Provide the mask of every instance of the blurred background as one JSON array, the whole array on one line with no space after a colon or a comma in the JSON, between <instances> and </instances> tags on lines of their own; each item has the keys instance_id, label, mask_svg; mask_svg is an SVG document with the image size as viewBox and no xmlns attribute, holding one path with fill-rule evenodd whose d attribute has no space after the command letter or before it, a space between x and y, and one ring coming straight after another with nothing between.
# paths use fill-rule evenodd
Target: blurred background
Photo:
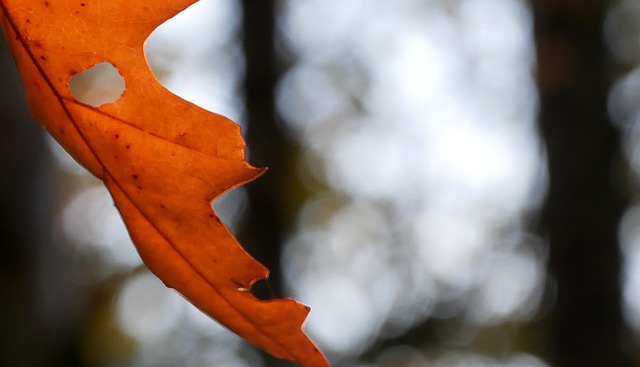
<instances>
[{"instance_id":1,"label":"blurred background","mask_svg":"<svg viewBox=\"0 0 640 367\"><path fill-rule=\"evenodd\" d=\"M145 45L149 62L158 79L174 93L204 108L228 116L241 125L248 144L247 155L252 165L271 168L265 176L216 200L214 207L249 252L272 270L271 280L257 284L254 291L261 298L291 296L313 307L305 329L337 367L453 367L640 366L640 27L640 4L635 0L348 0L202 0L157 29ZM146 270L140 261L106 189L80 167L30 118L14 62L2 39L0 55L0 367L294 366L261 353L200 313ZM108 68L81 81L74 89L78 99L101 101L102 93L120 95L119 77L110 80ZM104 87L97 95L92 82Z\"/></svg>"}]
</instances>

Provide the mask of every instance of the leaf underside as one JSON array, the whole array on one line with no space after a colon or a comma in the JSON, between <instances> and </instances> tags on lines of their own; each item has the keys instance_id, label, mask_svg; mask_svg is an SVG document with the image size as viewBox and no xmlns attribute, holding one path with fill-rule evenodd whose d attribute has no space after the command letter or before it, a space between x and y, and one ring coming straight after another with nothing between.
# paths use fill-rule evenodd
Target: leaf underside
<instances>
[{"instance_id":1,"label":"leaf underside","mask_svg":"<svg viewBox=\"0 0 640 367\"><path fill-rule=\"evenodd\" d=\"M310 308L291 299L259 300L248 292L253 283L268 276L268 270L245 252L212 210L211 202L221 194L262 174L263 170L250 166L244 159L244 144L238 125L224 117L204 110L172 94L157 82L148 66L143 49L144 42L155 28L198 0L174 0L153 2L121 0L0 0L0 22L23 79L30 110L35 117L73 157L93 174L102 179L109 190L143 261L168 287L175 288L197 307L248 341L278 357L296 361L307 367L327 367L327 361L301 329ZM126 90L117 102L96 107L85 105L74 99L69 88L69 78L101 62L110 62L125 80Z\"/></svg>"}]
</instances>

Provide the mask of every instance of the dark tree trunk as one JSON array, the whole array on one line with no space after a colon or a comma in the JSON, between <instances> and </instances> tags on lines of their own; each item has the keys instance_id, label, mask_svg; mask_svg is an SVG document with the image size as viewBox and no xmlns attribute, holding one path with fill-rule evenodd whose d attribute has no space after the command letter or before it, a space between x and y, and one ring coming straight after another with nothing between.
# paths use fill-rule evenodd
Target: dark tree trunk
<instances>
[{"instance_id":1,"label":"dark tree trunk","mask_svg":"<svg viewBox=\"0 0 640 367\"><path fill-rule=\"evenodd\" d=\"M607 2L602 0L573 1L567 0L532 0L538 63L538 78L541 99L540 130L547 149L550 180L549 192L543 212L543 229L550 241L550 271L556 282L557 296L554 306L547 320L549 327L549 352L552 365L561 367L610 366L629 366L631 361L624 353L621 340L624 326L621 314L620 275L620 256L617 238L618 223L625 206L624 200L615 181L622 176L614 171L620 168L620 138L607 116L606 102L609 85L606 48L603 42L602 27Z\"/></svg>"},{"instance_id":2,"label":"dark tree trunk","mask_svg":"<svg viewBox=\"0 0 640 367\"><path fill-rule=\"evenodd\" d=\"M275 0L242 0L244 18L243 25L244 40L243 44L246 60L246 71L244 87L247 110L247 130L244 135L247 142L249 162L256 166L269 168L265 175L246 186L249 200L249 214L246 223L239 236L240 241L246 249L270 270L269 280L255 285L253 291L260 298L278 298L283 297L281 267L280 261L285 230L289 221L284 206L289 196L285 190L292 177L292 151L295 147L284 135L280 128L275 107L275 89L280 72L275 51L275 40L276 18ZM294 366L287 361L278 360L263 353L268 366Z\"/></svg>"},{"instance_id":3,"label":"dark tree trunk","mask_svg":"<svg viewBox=\"0 0 640 367\"><path fill-rule=\"evenodd\" d=\"M248 158L251 164L260 167L269 167L267 173L254 182L247 185L249 201L249 215L241 235L241 241L256 258L271 270L267 288L266 284L257 284L255 291L259 297L273 298L281 296L280 256L282 244L283 216L282 200L283 173L288 171L286 152L287 143L277 124L274 100L274 94L278 76L274 47L275 17L274 0L246 0L242 2L244 15L244 49L246 60L246 71L244 87L247 110L247 129L245 133L248 149Z\"/></svg>"},{"instance_id":4,"label":"dark tree trunk","mask_svg":"<svg viewBox=\"0 0 640 367\"><path fill-rule=\"evenodd\" d=\"M71 301L65 302L58 291L66 285L64 278L58 271L51 233L53 210L52 200L55 184L51 182L51 162L46 150L43 131L31 117L27 109L24 93L16 67L3 36L0 35L0 353L0 366L23 367L78 366L80 351L75 339L77 330L76 325L66 325L57 319L60 310L66 316L65 309ZM52 295L56 304L51 304L45 295Z\"/></svg>"}]
</instances>

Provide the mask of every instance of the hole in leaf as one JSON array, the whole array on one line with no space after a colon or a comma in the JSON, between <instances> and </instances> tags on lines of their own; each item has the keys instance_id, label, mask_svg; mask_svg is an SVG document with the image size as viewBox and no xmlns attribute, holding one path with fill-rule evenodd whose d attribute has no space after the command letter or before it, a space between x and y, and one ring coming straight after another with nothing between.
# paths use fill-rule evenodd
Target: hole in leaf
<instances>
[{"instance_id":1,"label":"hole in leaf","mask_svg":"<svg viewBox=\"0 0 640 367\"><path fill-rule=\"evenodd\" d=\"M80 74L74 76L70 79L69 84L72 96L78 101L91 106L96 107L109 103L113 103L120 99L126 88L124 80L116 68L111 64L107 62L103 62L96 65L85 71Z\"/></svg>"}]
</instances>

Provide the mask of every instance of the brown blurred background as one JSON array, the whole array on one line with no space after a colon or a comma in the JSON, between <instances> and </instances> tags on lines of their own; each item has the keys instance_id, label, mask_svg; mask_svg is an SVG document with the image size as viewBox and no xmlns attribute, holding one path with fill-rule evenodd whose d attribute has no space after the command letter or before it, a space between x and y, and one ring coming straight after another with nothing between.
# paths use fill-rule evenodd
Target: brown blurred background
<instances>
[{"instance_id":1,"label":"brown blurred background","mask_svg":"<svg viewBox=\"0 0 640 367\"><path fill-rule=\"evenodd\" d=\"M265 176L216 200L215 208L248 250L272 270L271 280L256 285L254 292L261 298L292 296L313 307L306 329L337 367L493 366L498 367L640 366L640 151L640 3L636 0L601 1L545 0L202 0L154 32L146 47L149 62L161 82L177 94L205 108L227 115L242 125L250 163L271 168ZM143 268L106 190L47 136L28 113L16 67L3 40L0 49L0 367L290 366L259 352L195 310ZM110 81L94 74L75 94L92 94L92 81L109 90Z\"/></svg>"}]
</instances>

